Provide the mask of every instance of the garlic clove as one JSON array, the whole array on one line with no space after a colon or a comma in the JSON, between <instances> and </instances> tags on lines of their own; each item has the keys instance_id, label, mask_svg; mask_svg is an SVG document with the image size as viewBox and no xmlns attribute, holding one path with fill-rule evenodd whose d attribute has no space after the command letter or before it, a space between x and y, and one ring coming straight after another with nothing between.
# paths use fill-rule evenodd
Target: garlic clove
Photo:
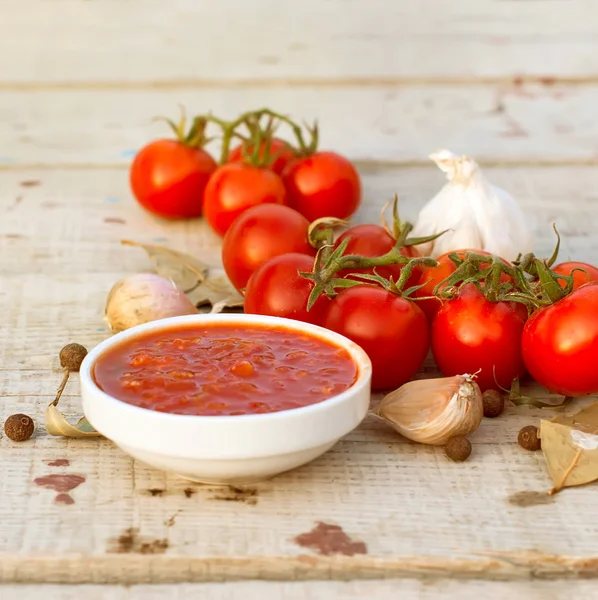
<instances>
[{"instance_id":1,"label":"garlic clove","mask_svg":"<svg viewBox=\"0 0 598 600\"><path fill-rule=\"evenodd\" d=\"M108 295L105 310L105 318L109 325L112 332L116 333L141 324L170 317L197 314L198 310L183 292L170 280L153 273L142 273L128 277L117 282L110 291Z\"/></svg>"},{"instance_id":2,"label":"garlic clove","mask_svg":"<svg viewBox=\"0 0 598 600\"><path fill-rule=\"evenodd\" d=\"M471 375L465 374L451 377L413 381L388 394L374 413L385 421L403 436L413 441L433 445L442 445L455 435L467 435L477 429L483 417L483 406L481 390Z\"/></svg>"}]
</instances>

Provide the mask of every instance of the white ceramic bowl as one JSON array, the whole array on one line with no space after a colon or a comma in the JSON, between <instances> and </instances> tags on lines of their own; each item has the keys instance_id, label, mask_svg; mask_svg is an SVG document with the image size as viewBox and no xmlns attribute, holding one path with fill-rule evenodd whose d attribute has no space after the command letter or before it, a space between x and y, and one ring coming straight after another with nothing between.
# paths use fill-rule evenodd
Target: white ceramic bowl
<instances>
[{"instance_id":1,"label":"white ceramic bowl","mask_svg":"<svg viewBox=\"0 0 598 600\"><path fill-rule=\"evenodd\" d=\"M163 319L129 329L102 342L87 355L80 369L81 392L84 414L95 428L131 456L156 468L173 472L184 478L202 483L219 484L242 484L267 479L313 460L328 450L342 437L357 427L367 413L370 399L371 365L369 358L361 348L346 338L323 328L293 320L245 314L203 314ZM122 342L150 332L199 323L281 325L291 330L315 335L347 350L358 366L358 377L348 390L319 403L295 409L263 414L234 416L201 416L170 414L137 407L112 397L98 388L91 375L94 363L104 353Z\"/></svg>"}]
</instances>

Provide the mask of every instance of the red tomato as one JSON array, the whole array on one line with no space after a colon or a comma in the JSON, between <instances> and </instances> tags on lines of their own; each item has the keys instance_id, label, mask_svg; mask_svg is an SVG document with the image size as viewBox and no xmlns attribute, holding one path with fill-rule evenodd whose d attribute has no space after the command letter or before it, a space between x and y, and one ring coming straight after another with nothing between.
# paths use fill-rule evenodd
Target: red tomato
<instances>
[{"instance_id":1,"label":"red tomato","mask_svg":"<svg viewBox=\"0 0 598 600\"><path fill-rule=\"evenodd\" d=\"M130 167L130 183L133 193L139 204L149 211L159 216L172 219L197 217L201 216L205 189L211 174L217 169L217 163L205 150L188 146L177 140L161 139L148 144L137 153Z\"/></svg>"},{"instance_id":2,"label":"red tomato","mask_svg":"<svg viewBox=\"0 0 598 600\"><path fill-rule=\"evenodd\" d=\"M270 157L276 157L268 168L280 175L288 163L295 159L295 154L292 148L283 140L276 138L272 138L270 145ZM243 146L242 144L229 151L228 162L243 162ZM260 143L259 159L263 159L267 142L265 140ZM246 151L251 155L253 151L253 146L250 144Z\"/></svg>"},{"instance_id":3,"label":"red tomato","mask_svg":"<svg viewBox=\"0 0 598 600\"><path fill-rule=\"evenodd\" d=\"M350 238L345 254L353 254L368 257L379 257L389 252L395 246L396 241L383 227L373 224L363 224L352 227L342 234L335 243L336 248L345 240ZM403 265L391 265L376 268L376 273L387 279L391 278L396 282L400 275ZM336 275L344 278L352 273L359 273L374 274L374 268L367 269L349 269L341 271ZM419 270L415 268L404 289L416 284L419 279ZM408 246L401 249L401 254L407 257L417 256L417 252L414 247Z\"/></svg>"},{"instance_id":4,"label":"red tomato","mask_svg":"<svg viewBox=\"0 0 598 600\"><path fill-rule=\"evenodd\" d=\"M523 359L529 372L536 381L553 393L575 397L598 393L598 370L596 366L598 359L598 283L592 282L579 288L553 305L537 310L528 320L523 331L522 344Z\"/></svg>"},{"instance_id":5,"label":"red tomato","mask_svg":"<svg viewBox=\"0 0 598 600\"><path fill-rule=\"evenodd\" d=\"M361 201L361 184L359 176L354 166L345 158L333 152L317 152L312 155L292 162L287 166L283 173L283 179L288 195L289 205L297 210L310 221L329 216L344 219L350 217L357 209Z\"/></svg>"},{"instance_id":6,"label":"red tomato","mask_svg":"<svg viewBox=\"0 0 598 600\"><path fill-rule=\"evenodd\" d=\"M372 384L373 389L387 389L396 388L410 380L422 366L429 349L429 326L424 314L415 303L399 296L392 294L380 287L369 285L362 285L342 290L330 303L324 319L324 326L347 337L363 348L372 362L373 371Z\"/></svg>"},{"instance_id":7,"label":"red tomato","mask_svg":"<svg viewBox=\"0 0 598 600\"><path fill-rule=\"evenodd\" d=\"M218 168L210 179L205 191L204 202L204 211L207 221L218 234L224 235L234 220L246 210L256 205L269 203L278 204L284 204L286 195L285 188L279 176L267 169L236 163L229 163Z\"/></svg>"},{"instance_id":8,"label":"red tomato","mask_svg":"<svg viewBox=\"0 0 598 600\"><path fill-rule=\"evenodd\" d=\"M239 290L245 287L250 276L259 267L271 258L285 253L298 253L315 256L315 251L307 241L309 222L296 211L286 206L274 204L261 204L247 210L235 220L224 236L222 251L222 257L224 268L233 285Z\"/></svg>"},{"instance_id":9,"label":"red tomato","mask_svg":"<svg viewBox=\"0 0 598 600\"><path fill-rule=\"evenodd\" d=\"M304 254L288 253L270 259L255 271L249 279L245 292L245 313L284 317L318 325L322 324L325 310L329 302L327 296L321 296L308 312L307 307L308 298L313 288L313 283L300 275L299 271L307 272L312 271L314 259Z\"/></svg>"},{"instance_id":10,"label":"red tomato","mask_svg":"<svg viewBox=\"0 0 598 600\"><path fill-rule=\"evenodd\" d=\"M525 313L514 303L488 301L484 296L472 283L462 288L458 297L443 304L432 323L432 351L440 371L446 376L479 372L476 380L482 391L489 389L510 389L513 379L522 377L526 371L521 352L521 338L525 322Z\"/></svg>"},{"instance_id":11,"label":"red tomato","mask_svg":"<svg viewBox=\"0 0 598 600\"><path fill-rule=\"evenodd\" d=\"M416 298L420 298L433 296L435 286L456 271L455 263L448 256L453 253L453 250L437 258L438 265L435 267L423 267L420 271L421 274L416 285L424 285L412 295ZM431 323L442 305L441 300L436 298L427 300L418 301L418 305L424 312ZM464 258L467 252L472 252L489 257L491 253L481 250L465 249L456 251L460 258ZM501 281L504 282L511 280L507 274L501 274ZM510 263L503 261L506 265L510 266ZM484 267L490 265L481 265Z\"/></svg>"},{"instance_id":12,"label":"red tomato","mask_svg":"<svg viewBox=\"0 0 598 600\"><path fill-rule=\"evenodd\" d=\"M551 269L559 275L570 276L573 269L583 269L587 272L577 271L573 272L574 284L573 289L577 289L583 285L591 281L598 281L598 268L587 263L573 261L560 263ZM565 288L566 284L564 280L559 280L561 287Z\"/></svg>"}]
</instances>

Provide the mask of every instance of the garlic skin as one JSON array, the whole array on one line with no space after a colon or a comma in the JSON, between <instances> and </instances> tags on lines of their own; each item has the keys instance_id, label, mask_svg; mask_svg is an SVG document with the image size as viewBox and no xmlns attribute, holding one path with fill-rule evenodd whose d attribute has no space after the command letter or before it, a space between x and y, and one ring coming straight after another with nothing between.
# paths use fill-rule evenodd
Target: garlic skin
<instances>
[{"instance_id":1,"label":"garlic skin","mask_svg":"<svg viewBox=\"0 0 598 600\"><path fill-rule=\"evenodd\" d=\"M132 275L119 281L113 286L108 295L105 310L105 318L112 332L116 333L144 323L170 317L194 314L199 312L185 294L170 280L155 274L147 273Z\"/></svg>"},{"instance_id":2,"label":"garlic skin","mask_svg":"<svg viewBox=\"0 0 598 600\"><path fill-rule=\"evenodd\" d=\"M466 156L459 156L447 150L441 150L429 156L446 175L449 181L420 211L411 236L416 237L427 236L449 230L438 238L430 242L418 245L418 249L422 255L436 258L448 252L466 249L483 250L499 256L508 261L514 261L519 253L526 254L533 250L533 238L526 217L516 200L504 190L489 183L474 160Z\"/></svg>"},{"instance_id":3,"label":"garlic skin","mask_svg":"<svg viewBox=\"0 0 598 600\"><path fill-rule=\"evenodd\" d=\"M385 421L403 436L413 441L431 445L443 445L452 437L458 435L466 436L478 428L483 416L483 406L481 390L471 375L465 374L451 377L411 381L386 396L374 413Z\"/></svg>"}]
</instances>

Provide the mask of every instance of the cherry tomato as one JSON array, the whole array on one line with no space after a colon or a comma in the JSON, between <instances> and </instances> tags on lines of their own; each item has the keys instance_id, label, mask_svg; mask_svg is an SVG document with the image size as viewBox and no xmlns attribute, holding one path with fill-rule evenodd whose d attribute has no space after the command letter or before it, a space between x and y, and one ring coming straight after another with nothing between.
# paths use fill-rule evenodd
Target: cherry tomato
<instances>
[{"instance_id":1,"label":"cherry tomato","mask_svg":"<svg viewBox=\"0 0 598 600\"><path fill-rule=\"evenodd\" d=\"M204 203L204 213L209 224L219 235L224 235L234 220L246 210L256 205L269 203L284 204L286 195L285 189L280 177L270 170L239 163L229 163L218 168L211 177L205 190Z\"/></svg>"},{"instance_id":2,"label":"cherry tomato","mask_svg":"<svg viewBox=\"0 0 598 600\"><path fill-rule=\"evenodd\" d=\"M430 297L434 295L434 290L437 284L456 271L456 267L453 261L448 256L453 253L453 250L437 258L438 265L434 267L424 267L419 270L421 274L416 284L423 286L412 295L416 298ZM418 301L418 305L424 312L431 323L442 305L441 299L436 298ZM491 253L482 250L466 249L455 251L460 258L464 258L467 252L472 252L489 257ZM506 282L512 279L507 274L501 274L501 281ZM507 261L503 260L506 265L511 266ZM488 265L480 265L483 267L490 266Z\"/></svg>"},{"instance_id":3,"label":"cherry tomato","mask_svg":"<svg viewBox=\"0 0 598 600\"><path fill-rule=\"evenodd\" d=\"M295 159L295 154L292 148L283 140L276 138L272 138L270 145L270 157L276 157L268 168L280 175L289 162ZM243 162L243 146L242 144L229 151L228 162ZM265 140L260 143L259 159L263 159L265 153L266 143ZM253 146L249 145L247 152L250 156L253 151Z\"/></svg>"},{"instance_id":4,"label":"cherry tomato","mask_svg":"<svg viewBox=\"0 0 598 600\"><path fill-rule=\"evenodd\" d=\"M414 302L388 292L381 287L370 285L360 285L342 290L330 303L324 319L324 326L347 337L363 348L372 362L373 371L372 384L373 389L387 389L396 388L410 380L422 366L429 349L429 327L425 315Z\"/></svg>"},{"instance_id":5,"label":"cherry tomato","mask_svg":"<svg viewBox=\"0 0 598 600\"><path fill-rule=\"evenodd\" d=\"M361 200L361 184L359 176L354 166L345 158L333 152L316 152L310 156L296 160L288 164L283 173L283 179L288 195L288 202L291 207L297 210L311 222L319 218L331 216L343 219L350 217L359 207Z\"/></svg>"},{"instance_id":6,"label":"cherry tomato","mask_svg":"<svg viewBox=\"0 0 598 600\"><path fill-rule=\"evenodd\" d=\"M535 380L550 391L562 395L575 397L598 393L598 370L596 366L598 362L598 282L591 282L584 285L553 305L539 309L531 315L524 328L522 340L522 352L526 367Z\"/></svg>"},{"instance_id":7,"label":"cherry tomato","mask_svg":"<svg viewBox=\"0 0 598 600\"><path fill-rule=\"evenodd\" d=\"M350 239L344 254L353 254L368 257L379 257L389 252L395 246L396 241L383 227L373 224L363 224L352 227L343 233L336 241L335 248L348 238ZM376 273L387 279L392 279L396 282L400 275L403 265L390 265L376 268ZM338 272L337 277L345 277L353 273L359 273L374 274L374 268L366 269L351 269ZM419 279L419 269L414 269L404 288L405 289L416 284ZM401 254L407 257L417 256L417 250L412 246L406 246L401 249Z\"/></svg>"},{"instance_id":8,"label":"cherry tomato","mask_svg":"<svg viewBox=\"0 0 598 600\"><path fill-rule=\"evenodd\" d=\"M560 275L568 276L572 275L574 279L574 283L573 288L574 290L591 281L598 281L598 268L587 263L581 262L571 261L560 263L552 268L553 271ZM562 280L559 280L561 287L566 288L566 282ZM577 271L571 273L573 269L583 269L587 272Z\"/></svg>"},{"instance_id":9,"label":"cherry tomato","mask_svg":"<svg viewBox=\"0 0 598 600\"><path fill-rule=\"evenodd\" d=\"M439 310L432 324L431 342L433 355L440 370L445 376L477 373L477 381L482 391L489 389L510 389L513 379L523 377L526 371L521 352L521 339L525 321L525 314L519 306L508 302L489 302L473 284L462 286L458 297L445 302Z\"/></svg>"},{"instance_id":10,"label":"cherry tomato","mask_svg":"<svg viewBox=\"0 0 598 600\"><path fill-rule=\"evenodd\" d=\"M217 163L205 150L188 146L177 140L161 139L148 144L137 153L130 167L130 183L133 193L139 204L149 211L161 217L173 219L199 217L202 213L205 188L211 175L217 169Z\"/></svg>"},{"instance_id":11,"label":"cherry tomato","mask_svg":"<svg viewBox=\"0 0 598 600\"><path fill-rule=\"evenodd\" d=\"M307 237L309 222L296 211L286 206L274 204L261 204L247 210L235 220L224 236L222 251L222 257L224 268L233 285L239 290L243 289L252 273L269 259L282 254L291 253L298 253L315 256L315 251L308 242Z\"/></svg>"},{"instance_id":12,"label":"cherry tomato","mask_svg":"<svg viewBox=\"0 0 598 600\"><path fill-rule=\"evenodd\" d=\"M314 259L304 254L294 253L288 253L270 259L255 271L249 279L245 292L245 313L266 315L289 318L318 325L322 324L325 310L329 302L327 296L321 296L308 312L307 307L308 299L313 287L313 283L307 279L299 275L299 271L307 272L312 271Z\"/></svg>"}]
</instances>

